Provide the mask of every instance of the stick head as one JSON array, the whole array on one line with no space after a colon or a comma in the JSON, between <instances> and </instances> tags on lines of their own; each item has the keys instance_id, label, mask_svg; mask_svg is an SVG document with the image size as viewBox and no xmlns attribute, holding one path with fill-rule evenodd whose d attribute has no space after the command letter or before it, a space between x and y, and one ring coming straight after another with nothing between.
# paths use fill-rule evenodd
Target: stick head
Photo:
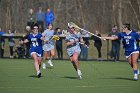
<instances>
[{"instance_id":1,"label":"stick head","mask_svg":"<svg viewBox=\"0 0 140 93\"><path fill-rule=\"evenodd\" d=\"M69 21L68 26L69 29L74 28L75 31L78 32L79 32L79 28L75 23L71 22L70 23Z\"/></svg>"},{"instance_id":2,"label":"stick head","mask_svg":"<svg viewBox=\"0 0 140 93\"><path fill-rule=\"evenodd\" d=\"M59 40L60 38L56 35L55 34L52 38L52 40Z\"/></svg>"},{"instance_id":3,"label":"stick head","mask_svg":"<svg viewBox=\"0 0 140 93\"><path fill-rule=\"evenodd\" d=\"M70 33L66 30L62 30L62 35L64 36L68 36L69 34Z\"/></svg>"},{"instance_id":4,"label":"stick head","mask_svg":"<svg viewBox=\"0 0 140 93\"><path fill-rule=\"evenodd\" d=\"M68 25L69 28L78 28L76 29L80 28L74 23L73 22L69 22Z\"/></svg>"}]
</instances>

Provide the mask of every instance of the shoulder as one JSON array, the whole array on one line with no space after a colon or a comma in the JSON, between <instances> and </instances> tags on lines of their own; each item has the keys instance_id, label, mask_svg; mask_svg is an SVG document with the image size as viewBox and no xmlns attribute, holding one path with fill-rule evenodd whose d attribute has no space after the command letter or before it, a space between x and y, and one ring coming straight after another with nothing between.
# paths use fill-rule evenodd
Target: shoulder
<instances>
[{"instance_id":1,"label":"shoulder","mask_svg":"<svg viewBox=\"0 0 140 93\"><path fill-rule=\"evenodd\" d=\"M45 31L41 34L43 35L47 33L48 31L48 29L44 30Z\"/></svg>"},{"instance_id":2,"label":"shoulder","mask_svg":"<svg viewBox=\"0 0 140 93\"><path fill-rule=\"evenodd\" d=\"M38 33L38 37L42 37L42 34L40 33Z\"/></svg>"}]
</instances>

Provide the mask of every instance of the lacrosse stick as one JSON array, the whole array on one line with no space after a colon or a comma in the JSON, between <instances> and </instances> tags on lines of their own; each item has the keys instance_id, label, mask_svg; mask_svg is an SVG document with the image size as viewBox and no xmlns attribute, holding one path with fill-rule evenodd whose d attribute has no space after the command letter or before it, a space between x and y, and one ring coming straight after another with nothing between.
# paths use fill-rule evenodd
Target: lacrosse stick
<instances>
[{"instance_id":1,"label":"lacrosse stick","mask_svg":"<svg viewBox=\"0 0 140 93\"><path fill-rule=\"evenodd\" d=\"M79 26L72 22L69 22L68 25L68 27L72 28L73 27L80 30L85 31L89 34L97 37L101 39L101 37L94 34L86 30L79 27ZM105 40L105 39L104 38L104 40Z\"/></svg>"},{"instance_id":2,"label":"lacrosse stick","mask_svg":"<svg viewBox=\"0 0 140 93\"><path fill-rule=\"evenodd\" d=\"M62 30L62 35L65 36L69 36L69 32L66 30Z\"/></svg>"}]
</instances>

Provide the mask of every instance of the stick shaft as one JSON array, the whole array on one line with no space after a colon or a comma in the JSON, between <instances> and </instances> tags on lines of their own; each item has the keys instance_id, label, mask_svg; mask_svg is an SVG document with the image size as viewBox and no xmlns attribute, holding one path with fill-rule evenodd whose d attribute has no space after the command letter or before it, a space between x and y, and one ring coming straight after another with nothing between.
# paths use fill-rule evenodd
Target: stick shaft
<instances>
[{"instance_id":1,"label":"stick shaft","mask_svg":"<svg viewBox=\"0 0 140 93\"><path fill-rule=\"evenodd\" d=\"M77 28L84 31L87 31L87 33L88 33L99 38L101 38L101 37L96 35L86 30L79 27Z\"/></svg>"}]
</instances>

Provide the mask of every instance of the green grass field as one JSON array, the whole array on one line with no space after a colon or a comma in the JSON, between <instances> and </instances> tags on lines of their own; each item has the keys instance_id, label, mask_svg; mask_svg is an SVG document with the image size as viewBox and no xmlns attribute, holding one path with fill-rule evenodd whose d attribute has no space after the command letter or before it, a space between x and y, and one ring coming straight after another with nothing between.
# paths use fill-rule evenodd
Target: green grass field
<instances>
[{"instance_id":1,"label":"green grass field","mask_svg":"<svg viewBox=\"0 0 140 93\"><path fill-rule=\"evenodd\" d=\"M139 93L140 91L140 80L136 81L133 81L133 72L127 62L106 62L86 61L80 61L83 78L82 80L77 80L77 76L75 71L72 66L72 65L69 61L61 60L54 60L54 68L50 70L49 66L46 70L41 69L42 74L42 78L38 78L34 75L36 74L33 64L33 60L29 59L0 59L0 93Z\"/></svg>"}]
</instances>

